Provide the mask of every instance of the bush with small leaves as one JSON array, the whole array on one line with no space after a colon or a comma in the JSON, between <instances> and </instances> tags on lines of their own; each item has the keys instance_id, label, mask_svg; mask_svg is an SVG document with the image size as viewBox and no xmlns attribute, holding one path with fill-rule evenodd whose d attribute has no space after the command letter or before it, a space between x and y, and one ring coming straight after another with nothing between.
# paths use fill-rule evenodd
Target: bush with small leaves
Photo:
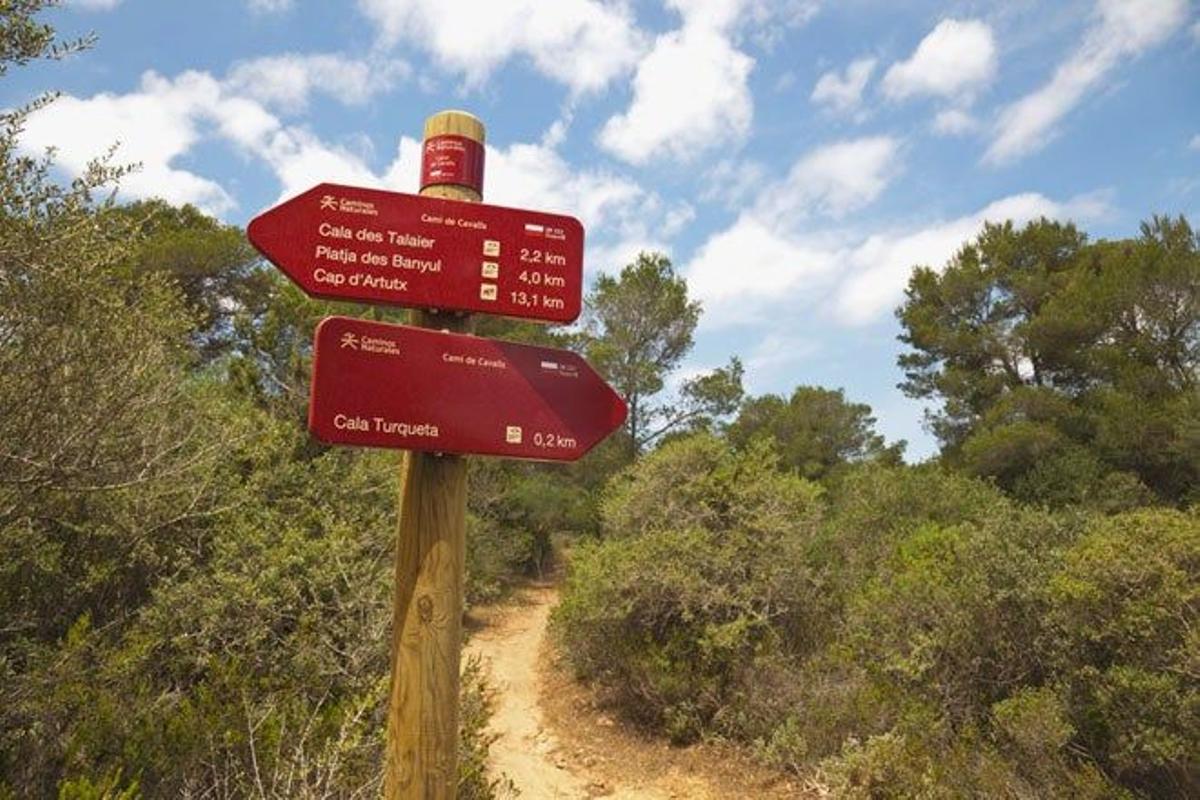
<instances>
[{"instance_id":1,"label":"bush with small leaves","mask_svg":"<svg viewBox=\"0 0 1200 800\"><path fill-rule=\"evenodd\" d=\"M1046 587L1049 661L1063 686L1070 719L1078 730L1077 741L1125 782L1157 796L1200 796L1200 516L1159 508L1095 519L1081 538L1067 550Z\"/></svg>"},{"instance_id":2,"label":"bush with small leaves","mask_svg":"<svg viewBox=\"0 0 1200 800\"><path fill-rule=\"evenodd\" d=\"M562 602L555 613L555 624L569 658L578 673L597 682L627 715L665 729L676 740L692 739L728 711L730 700L743 690L757 663L775 654L802 648L815 639L825 614L819 589L803 560L820 519L819 489L806 481L779 471L770 448L756 447L739 453L707 434L670 442L617 478L604 504L605 539L576 549Z\"/></svg>"}]
</instances>

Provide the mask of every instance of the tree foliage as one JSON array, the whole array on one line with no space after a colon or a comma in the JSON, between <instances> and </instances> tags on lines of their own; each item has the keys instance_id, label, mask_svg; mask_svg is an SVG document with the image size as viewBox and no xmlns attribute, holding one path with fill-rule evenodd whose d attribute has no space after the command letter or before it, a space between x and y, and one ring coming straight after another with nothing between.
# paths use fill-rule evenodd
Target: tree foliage
<instances>
[{"instance_id":1,"label":"tree foliage","mask_svg":"<svg viewBox=\"0 0 1200 800\"><path fill-rule=\"evenodd\" d=\"M10 66L26 64L30 61L43 58L56 59L87 48L96 40L91 34L72 40L58 40L53 26L37 19L38 13L61 5L61 0L6 0L0 8L0 78L6 74Z\"/></svg>"},{"instance_id":2,"label":"tree foliage","mask_svg":"<svg viewBox=\"0 0 1200 800\"><path fill-rule=\"evenodd\" d=\"M641 253L634 262L624 267L618 277L599 275L587 299L584 332L581 345L589 360L628 402L629 412L626 429L631 449L635 454L666 433L688 428L700 428L735 411L742 398L742 364L735 358L726 366L690 379L681 386L678 398L668 402L657 399L665 387L667 379L693 347L693 334L701 313L700 303L688 300L686 282L676 274L670 261L660 253Z\"/></svg>"},{"instance_id":3,"label":"tree foliage","mask_svg":"<svg viewBox=\"0 0 1200 800\"><path fill-rule=\"evenodd\" d=\"M770 394L746 400L734 421L728 426L727 435L736 446L745 446L757 437L767 437L772 439L783 463L810 479L820 479L839 465L869 461L893 464L900 463L905 445L904 441L888 446L874 428L876 421L867 405L847 402L842 390L829 390L818 387L798 386L789 399Z\"/></svg>"},{"instance_id":4,"label":"tree foliage","mask_svg":"<svg viewBox=\"0 0 1200 800\"><path fill-rule=\"evenodd\" d=\"M273 270L268 270L239 227L222 223L191 206L176 207L159 200L136 202L110 209L108 213L119 217L133 229L135 237L128 264L137 275L168 280L180 294L193 320L191 334L194 348L204 361L228 355L243 345L246 330L263 317L279 287Z\"/></svg>"},{"instance_id":5,"label":"tree foliage","mask_svg":"<svg viewBox=\"0 0 1200 800\"><path fill-rule=\"evenodd\" d=\"M1186 502L1200 479L1200 458L1194 434L1200 422L1196 375L1200 364L1200 240L1183 218L1154 217L1135 241L1090 243L1072 226L1042 219L1017 230L1011 223L986 226L979 238L965 246L940 273L924 267L914 273L899 315L910 351L899 358L907 379L901 386L912 397L942 401L942 408L930 418L946 459L978 475L991 476L1021 499L1058 505L1096 501L1094 488L1105 482L1126 486L1130 504L1143 502L1139 482L1167 501Z\"/></svg>"}]
</instances>

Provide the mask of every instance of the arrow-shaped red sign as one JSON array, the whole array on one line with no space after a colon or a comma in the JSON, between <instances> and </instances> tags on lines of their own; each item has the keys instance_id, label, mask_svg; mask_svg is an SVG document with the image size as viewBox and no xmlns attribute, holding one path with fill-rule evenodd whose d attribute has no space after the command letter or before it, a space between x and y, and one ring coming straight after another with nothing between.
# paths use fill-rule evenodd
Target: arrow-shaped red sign
<instances>
[{"instance_id":1,"label":"arrow-shaped red sign","mask_svg":"<svg viewBox=\"0 0 1200 800\"><path fill-rule=\"evenodd\" d=\"M584 231L578 220L568 216L332 184L322 184L254 218L247 229L251 243L309 295L329 299L481 313L560 323L573 322L581 311Z\"/></svg>"},{"instance_id":2,"label":"arrow-shaped red sign","mask_svg":"<svg viewBox=\"0 0 1200 800\"><path fill-rule=\"evenodd\" d=\"M473 336L331 316L317 327L309 425L312 434L325 443L561 461L574 461L623 424L627 411L625 403L580 356L569 351L496 341Z\"/></svg>"}]
</instances>

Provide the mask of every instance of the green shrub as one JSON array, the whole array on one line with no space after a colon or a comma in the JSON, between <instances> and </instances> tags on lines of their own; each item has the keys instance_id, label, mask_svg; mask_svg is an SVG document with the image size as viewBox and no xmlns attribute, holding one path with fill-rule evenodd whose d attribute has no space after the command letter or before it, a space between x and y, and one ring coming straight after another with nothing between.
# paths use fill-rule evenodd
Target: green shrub
<instances>
[{"instance_id":1,"label":"green shrub","mask_svg":"<svg viewBox=\"0 0 1200 800\"><path fill-rule=\"evenodd\" d=\"M126 783L122 778L120 769L96 782L86 777L64 781L59 785L58 800L141 800L142 796L137 780Z\"/></svg>"},{"instance_id":2,"label":"green shrub","mask_svg":"<svg viewBox=\"0 0 1200 800\"><path fill-rule=\"evenodd\" d=\"M1200 517L1159 508L1094 519L1086 534L1064 553L1061 566L1047 583L1048 623L1053 668L1065 685L1072 720L1086 749L1131 785L1161 796L1200 795L1200 630Z\"/></svg>"},{"instance_id":3,"label":"green shrub","mask_svg":"<svg viewBox=\"0 0 1200 800\"><path fill-rule=\"evenodd\" d=\"M736 548L725 546L702 531L661 531L634 538L582 545L576 552L562 601L555 612L555 622L573 667L581 676L596 681L628 716L659 727L678 739L694 737L723 705L739 669L771 638L766 602L741 580L749 571Z\"/></svg>"},{"instance_id":4,"label":"green shrub","mask_svg":"<svg viewBox=\"0 0 1200 800\"><path fill-rule=\"evenodd\" d=\"M900 712L892 692L875 682L836 643L806 658L773 657L757 659L725 709L713 722L717 733L749 742L768 762L801 774L806 766L840 752L847 739L887 732L893 728Z\"/></svg>"},{"instance_id":5,"label":"green shrub","mask_svg":"<svg viewBox=\"0 0 1200 800\"><path fill-rule=\"evenodd\" d=\"M463 665L460 684L457 800L494 800L515 795L515 789L508 777L490 778L487 773L489 751L497 736L488 732L487 727L493 710L495 690L487 681L479 659L468 659Z\"/></svg>"},{"instance_id":6,"label":"green shrub","mask_svg":"<svg viewBox=\"0 0 1200 800\"><path fill-rule=\"evenodd\" d=\"M919 737L907 737L895 731L869 737L865 741L851 740L841 755L823 762L820 769L823 780L833 796L850 800L907 800L914 798L937 800L970 796L959 793L958 787L947 786L947 763L941 750L931 751Z\"/></svg>"},{"instance_id":7,"label":"green shrub","mask_svg":"<svg viewBox=\"0 0 1200 800\"><path fill-rule=\"evenodd\" d=\"M601 505L602 531L608 537L631 536L651 531L699 529L715 533L734 530L778 536L790 532L800 536L811 536L812 527L821 514L821 487L780 469L778 458L768 441L757 441L738 453L726 443L707 433L669 442L612 479Z\"/></svg>"},{"instance_id":8,"label":"green shrub","mask_svg":"<svg viewBox=\"0 0 1200 800\"><path fill-rule=\"evenodd\" d=\"M542 578L553 560L555 542L565 536L594 533L598 525L595 496L571 480L568 473L554 465L480 459L471 461L469 475L466 569L466 598L469 603L497 602L516 582L531 577Z\"/></svg>"},{"instance_id":9,"label":"green shrub","mask_svg":"<svg viewBox=\"0 0 1200 800\"><path fill-rule=\"evenodd\" d=\"M493 520L469 513L467 519L465 563L465 600L468 605L496 602L506 594L517 579L526 572L528 565L536 560L537 543L532 533L521 528L505 527Z\"/></svg>"},{"instance_id":10,"label":"green shrub","mask_svg":"<svg viewBox=\"0 0 1200 800\"><path fill-rule=\"evenodd\" d=\"M802 774L815 770L834 796L874 798L1047 797L1099 798L1200 796L1200 624L1200 516L1158 509L1119 511L1147 501L1140 485L1112 472L1087 487L1086 510L1052 511L1021 506L986 482L932 468L853 467L832 482L824 516L815 489L780 470L769 449L732 455L718 439L700 436L671 443L616 478L602 504L604 539L578 551L555 624L573 664L630 715L681 739L716 733L749 742L766 762ZM1023 474L1054 478L1052 464ZM1061 487L1079 486L1072 472Z\"/></svg>"},{"instance_id":11,"label":"green shrub","mask_svg":"<svg viewBox=\"0 0 1200 800\"><path fill-rule=\"evenodd\" d=\"M1055 786L1072 786L1075 796L1113 796L1117 791L1089 762L1130 789L1165 798L1196 794L1200 750L1200 689L1195 678L1197 605L1200 600L1200 529L1196 517L1164 510L1132 512L1112 517L1065 515L1017 509L1012 514L954 526L925 525L906 536L850 606L844 629L851 662L863 665L893 708L908 773L879 772L878 780L914 791L920 780L939 786L952 778L929 777L937 759L953 759L967 730L984 736L970 745L983 761L963 762L956 775L1008 774L1001 784L1038 793ZM886 737L854 750L844 765L850 775L901 745ZM923 725L912 725L913 708L921 708L950 733L931 743ZM984 792L975 784L960 791Z\"/></svg>"},{"instance_id":12,"label":"green shrub","mask_svg":"<svg viewBox=\"0 0 1200 800\"><path fill-rule=\"evenodd\" d=\"M1076 731L1068 716L1068 710L1058 692L1047 687L1030 687L1018 691L1011 697L994 705L992 709L992 736L995 746L1006 758L1013 776L1030 788L1071 787L1070 795L1078 797L1115 797L1129 794L1109 782L1089 761L1077 758L1072 747Z\"/></svg>"},{"instance_id":13,"label":"green shrub","mask_svg":"<svg viewBox=\"0 0 1200 800\"><path fill-rule=\"evenodd\" d=\"M841 598L852 594L874 575L881 562L890 556L907 534L928 523L947 525L976 522L1012 513L1014 506L998 489L981 480L945 471L935 466L895 467L867 465L847 471L830 495L830 510L820 538L818 554Z\"/></svg>"},{"instance_id":14,"label":"green shrub","mask_svg":"<svg viewBox=\"0 0 1200 800\"><path fill-rule=\"evenodd\" d=\"M887 733L849 742L841 754L822 762L817 772L830 795L845 800L959 800L963 798L1013 798L1071 798L1075 800L1114 800L1132 797L1128 792L1114 785L1090 765L1057 764L1054 773L1031 779L1024 763L1008 756L983 738L972 728L955 734L934 722L917 718L910 724Z\"/></svg>"},{"instance_id":15,"label":"green shrub","mask_svg":"<svg viewBox=\"0 0 1200 800\"><path fill-rule=\"evenodd\" d=\"M1043 687L1022 689L1007 699L996 703L992 708L993 721L997 735L1008 744L1013 752L1032 761L1061 753L1069 744L1075 733L1075 729L1067 718L1061 699L1052 689Z\"/></svg>"},{"instance_id":16,"label":"green shrub","mask_svg":"<svg viewBox=\"0 0 1200 800\"><path fill-rule=\"evenodd\" d=\"M389 453L331 450L309 460L275 460L262 453L237 496L238 514L220 518L201 542L203 561L179 563L177 573L159 583L149 601L119 627L97 625L82 615L52 650L27 648L22 672L0 684L0 797L104 797L137 790L142 797L257 796L259 779L270 797L375 796L381 780L387 696L395 523L395 456ZM488 797L477 768L486 756L486 693L470 668L463 679L463 780L475 788L459 796ZM289 440L274 445L286 451Z\"/></svg>"},{"instance_id":17,"label":"green shrub","mask_svg":"<svg viewBox=\"0 0 1200 800\"><path fill-rule=\"evenodd\" d=\"M820 590L803 557L819 521L819 490L810 483L778 471L773 455L764 447L736 453L709 435L701 435L669 443L619 477L604 503L605 540L581 546L575 553L562 602L555 613L555 626L578 674L596 681L621 710L682 740L696 736L729 709L730 700L741 692L756 663L783 651L810 648L826 617ZM681 514L689 527L672 525Z\"/></svg>"},{"instance_id":18,"label":"green shrub","mask_svg":"<svg viewBox=\"0 0 1200 800\"><path fill-rule=\"evenodd\" d=\"M1046 609L1042 589L1056 563L1058 547L1073 536L1077 526L1069 520L1034 511L1015 511L1009 516L997 516L979 523L950 526L926 525L907 537L852 603L847 621L847 636L856 658L876 679L932 703L953 722L981 721L992 705L1024 685L1039 684L1046 678L1047 663L1041 621Z\"/></svg>"}]
</instances>

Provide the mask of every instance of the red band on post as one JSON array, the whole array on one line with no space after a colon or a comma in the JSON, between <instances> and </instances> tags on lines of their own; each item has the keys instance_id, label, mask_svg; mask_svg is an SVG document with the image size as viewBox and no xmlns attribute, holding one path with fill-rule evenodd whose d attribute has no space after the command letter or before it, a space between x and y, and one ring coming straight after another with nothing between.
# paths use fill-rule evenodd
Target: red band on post
<instances>
[{"instance_id":1,"label":"red band on post","mask_svg":"<svg viewBox=\"0 0 1200 800\"><path fill-rule=\"evenodd\" d=\"M481 194L483 185L485 150L483 145L467 137L447 134L431 137L425 141L422 155L421 189L436 185L455 185L468 187Z\"/></svg>"}]
</instances>

